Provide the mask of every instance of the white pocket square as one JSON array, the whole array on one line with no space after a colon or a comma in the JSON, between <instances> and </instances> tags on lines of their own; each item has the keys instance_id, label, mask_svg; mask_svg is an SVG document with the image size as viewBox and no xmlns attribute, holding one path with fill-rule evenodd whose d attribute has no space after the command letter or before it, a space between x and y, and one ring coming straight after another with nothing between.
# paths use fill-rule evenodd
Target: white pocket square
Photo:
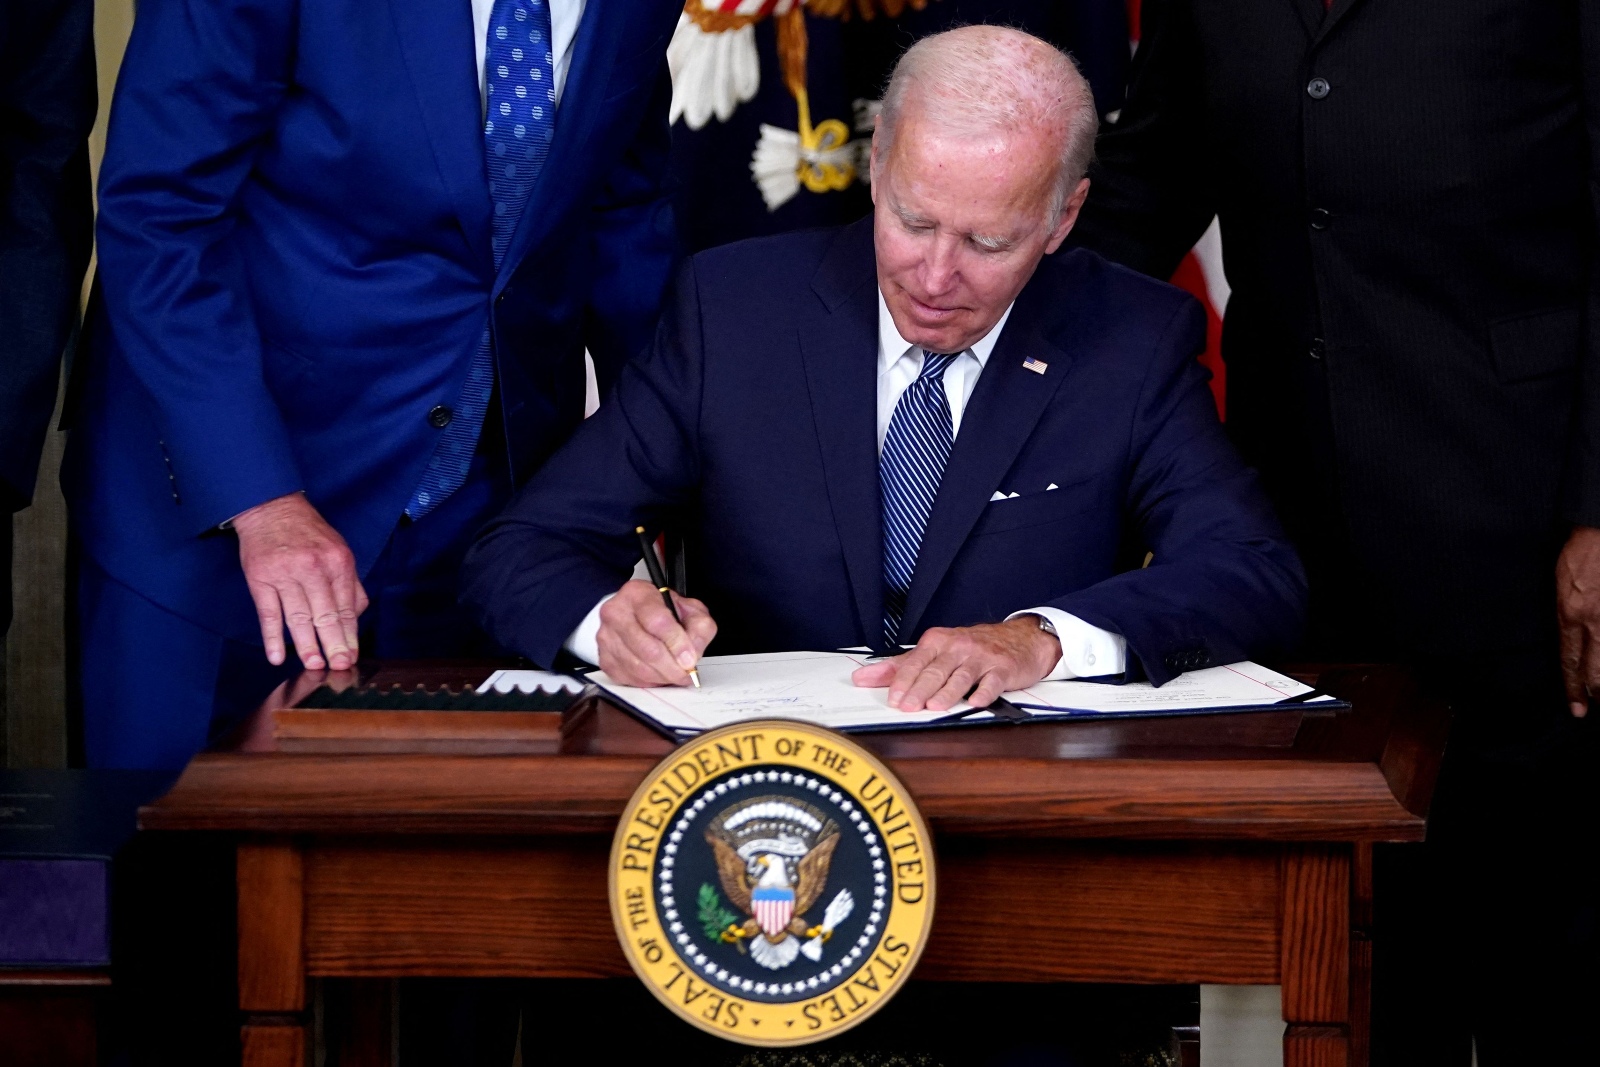
<instances>
[{"instance_id":1,"label":"white pocket square","mask_svg":"<svg viewBox=\"0 0 1600 1067\"><path fill-rule=\"evenodd\" d=\"M1007 493L1003 491L996 491L990 498L990 502L994 502L1018 498L1020 494L1016 492ZM1051 491L1059 488L1058 484L1051 482L1044 491Z\"/></svg>"}]
</instances>

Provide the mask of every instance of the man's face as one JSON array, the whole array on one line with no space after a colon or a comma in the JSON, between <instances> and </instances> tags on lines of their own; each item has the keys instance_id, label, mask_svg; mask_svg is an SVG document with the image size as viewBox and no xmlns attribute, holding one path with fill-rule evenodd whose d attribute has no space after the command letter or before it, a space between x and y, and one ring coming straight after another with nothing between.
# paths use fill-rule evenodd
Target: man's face
<instances>
[{"instance_id":1,"label":"man's face","mask_svg":"<svg viewBox=\"0 0 1600 1067\"><path fill-rule=\"evenodd\" d=\"M873 148L874 233L879 286L899 333L908 341L931 351L951 353L965 350L989 332L1027 282L1043 255L1058 248L1070 230L1089 187L1087 178L1079 183L1059 221L1051 219L1049 208L1059 167L1055 138L1002 133L958 138L943 135L908 104L886 157Z\"/></svg>"}]
</instances>

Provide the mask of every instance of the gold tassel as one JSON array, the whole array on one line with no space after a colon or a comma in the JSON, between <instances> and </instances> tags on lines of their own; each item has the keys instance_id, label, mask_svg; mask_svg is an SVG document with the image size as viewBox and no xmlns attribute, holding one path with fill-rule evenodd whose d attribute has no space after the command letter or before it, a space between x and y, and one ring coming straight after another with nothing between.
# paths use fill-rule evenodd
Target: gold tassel
<instances>
[{"instance_id":1,"label":"gold tassel","mask_svg":"<svg viewBox=\"0 0 1600 1067\"><path fill-rule=\"evenodd\" d=\"M776 33L778 59L785 83L792 95L798 98L806 92L807 78L808 38L805 22L805 16L801 3L795 3L786 14L777 20Z\"/></svg>"}]
</instances>

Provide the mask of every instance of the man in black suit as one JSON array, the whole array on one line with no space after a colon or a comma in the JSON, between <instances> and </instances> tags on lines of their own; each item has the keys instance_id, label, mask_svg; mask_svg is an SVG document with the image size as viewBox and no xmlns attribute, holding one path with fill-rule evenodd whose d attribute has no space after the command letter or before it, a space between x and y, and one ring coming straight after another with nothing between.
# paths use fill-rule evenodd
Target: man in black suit
<instances>
[{"instance_id":1,"label":"man in black suit","mask_svg":"<svg viewBox=\"0 0 1600 1067\"><path fill-rule=\"evenodd\" d=\"M0 6L0 518L0 640L11 621L11 514L30 503L46 430L54 404L61 358L76 319L79 290L90 254L92 219L87 140L97 109L92 0L5 0Z\"/></svg>"},{"instance_id":2,"label":"man in black suit","mask_svg":"<svg viewBox=\"0 0 1600 1067\"><path fill-rule=\"evenodd\" d=\"M1425 852L1380 860L1375 1043L1388 1062L1466 1064L1473 1033L1482 1064L1561 1063L1593 1001L1596 918L1593 887L1595 722L1584 717L1600 683L1600 275L1596 271L1596 185L1600 175L1600 4L1549 0L1147 0L1128 104L1097 146L1101 161L1074 239L1110 257L1165 278L1216 214L1232 293L1224 333L1230 433L1264 481L1306 563L1313 589L1308 653L1321 657L1406 659L1425 671L1455 704L1453 741Z\"/></svg>"}]
</instances>

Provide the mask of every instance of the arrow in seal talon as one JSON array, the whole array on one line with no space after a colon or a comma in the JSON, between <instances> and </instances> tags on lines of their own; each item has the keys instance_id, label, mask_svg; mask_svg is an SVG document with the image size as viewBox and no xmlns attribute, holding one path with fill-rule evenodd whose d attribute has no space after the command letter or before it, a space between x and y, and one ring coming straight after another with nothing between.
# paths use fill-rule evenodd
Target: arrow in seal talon
<instances>
[{"instance_id":1,"label":"arrow in seal talon","mask_svg":"<svg viewBox=\"0 0 1600 1067\"><path fill-rule=\"evenodd\" d=\"M854 906L853 896L848 889L841 889L826 909L823 922L818 933L801 946L801 952L813 961L821 961L822 945L831 935L835 927L849 916Z\"/></svg>"}]
</instances>

